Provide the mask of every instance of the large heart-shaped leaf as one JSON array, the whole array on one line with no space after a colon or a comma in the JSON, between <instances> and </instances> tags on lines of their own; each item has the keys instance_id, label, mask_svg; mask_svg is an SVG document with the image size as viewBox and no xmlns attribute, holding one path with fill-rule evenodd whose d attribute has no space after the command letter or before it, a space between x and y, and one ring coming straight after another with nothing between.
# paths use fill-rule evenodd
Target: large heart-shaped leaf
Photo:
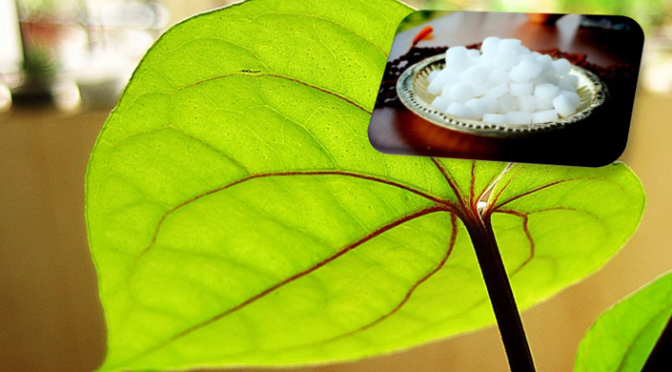
<instances>
[{"instance_id":1,"label":"large heart-shaped leaf","mask_svg":"<svg viewBox=\"0 0 672 372\"><path fill-rule=\"evenodd\" d=\"M647 362L650 355L672 315L672 272L669 272L631 295L625 298L601 315L586 334L578 349L575 372L640 372Z\"/></svg>"},{"instance_id":2,"label":"large heart-shaped leaf","mask_svg":"<svg viewBox=\"0 0 672 372\"><path fill-rule=\"evenodd\" d=\"M198 366L283 365L349 360L397 350L493 324L493 317L469 237L461 220L479 210L491 219L521 307L527 308L601 267L637 228L645 202L638 178L622 163L598 169L582 169L449 160L382 155L368 144L366 129L395 28L410 9L393 0L254 0L190 19L169 30L146 55L97 141L87 176L87 223L108 329L108 356L100 371L182 369Z\"/></svg>"}]
</instances>

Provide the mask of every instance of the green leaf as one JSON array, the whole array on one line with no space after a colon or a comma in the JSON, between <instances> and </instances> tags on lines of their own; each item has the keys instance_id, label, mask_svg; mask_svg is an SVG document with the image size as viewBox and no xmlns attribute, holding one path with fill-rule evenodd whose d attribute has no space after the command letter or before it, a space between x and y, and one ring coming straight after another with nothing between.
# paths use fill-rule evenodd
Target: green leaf
<instances>
[{"instance_id":1,"label":"green leaf","mask_svg":"<svg viewBox=\"0 0 672 372\"><path fill-rule=\"evenodd\" d=\"M575 372L637 372L641 371L672 315L672 272L669 272L641 289L620 301L601 315L586 334L579 346L575 368Z\"/></svg>"},{"instance_id":2,"label":"green leaf","mask_svg":"<svg viewBox=\"0 0 672 372\"><path fill-rule=\"evenodd\" d=\"M460 219L474 214L478 203L490 194L492 201L485 213L491 217L521 307L529 307L598 269L622 246L638 225L645 199L638 178L623 163L595 169L515 165L506 171L506 164L382 155L369 146L366 130L396 26L412 10L393 0L254 0L192 18L169 30L146 55L102 131L92 155L87 176L87 225L108 327L108 355L100 371L186 369L199 366L288 365L350 360L395 351L493 324L494 319L469 237Z\"/></svg>"},{"instance_id":3,"label":"green leaf","mask_svg":"<svg viewBox=\"0 0 672 372\"><path fill-rule=\"evenodd\" d=\"M563 287L597 270L622 247L626 240L636 229L644 209L645 197L640 183L636 176L622 163L615 163L601 168L562 167L522 164L515 164L498 183L491 195L490 201L496 212L493 218L497 240L501 249L505 250L505 262L510 249L517 247L531 249L534 253L534 265L537 269L515 275L517 269L511 264L507 265L515 291L524 286L528 291L516 291L516 298L519 304L532 304L555 293ZM523 248L517 256L527 257L526 252Z\"/></svg>"}]
</instances>

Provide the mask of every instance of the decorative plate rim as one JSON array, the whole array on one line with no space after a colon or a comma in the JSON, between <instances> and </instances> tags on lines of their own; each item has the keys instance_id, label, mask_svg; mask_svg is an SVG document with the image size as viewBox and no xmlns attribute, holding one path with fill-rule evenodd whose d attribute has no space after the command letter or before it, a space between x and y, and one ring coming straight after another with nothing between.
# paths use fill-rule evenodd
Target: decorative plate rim
<instances>
[{"instance_id":1,"label":"decorative plate rim","mask_svg":"<svg viewBox=\"0 0 672 372\"><path fill-rule=\"evenodd\" d=\"M400 76L396 85L397 93L403 105L411 111L426 120L438 126L466 133L494 137L514 137L563 128L583 120L592 114L595 109L604 103L608 95L608 90L605 84L593 73L585 69L572 64L571 69L585 75L595 88L593 99L589 106L567 118L552 122L524 125L502 124L488 123L456 117L438 110L415 93L413 87L413 83L419 73L432 64L439 63L445 59L445 52L423 60L407 68Z\"/></svg>"}]
</instances>

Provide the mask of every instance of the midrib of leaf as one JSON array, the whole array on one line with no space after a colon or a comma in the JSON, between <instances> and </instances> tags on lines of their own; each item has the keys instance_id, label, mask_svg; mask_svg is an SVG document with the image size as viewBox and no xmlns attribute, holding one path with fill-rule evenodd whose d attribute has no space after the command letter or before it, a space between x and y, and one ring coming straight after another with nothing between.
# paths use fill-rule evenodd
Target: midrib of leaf
<instances>
[{"instance_id":1,"label":"midrib of leaf","mask_svg":"<svg viewBox=\"0 0 672 372\"><path fill-rule=\"evenodd\" d=\"M137 257L136 261L140 259L155 243L161 227L168 216L182 208L183 208L196 201L213 194L255 179L272 177L323 176L338 176L358 178L391 186L410 192L443 206L447 210L455 212L457 209L453 202L435 197L414 188L395 182L363 174L341 171L308 171L300 172L286 172L264 173L252 175L227 184L217 188L206 191L182 202L166 211L161 217L155 230L150 245L141 252Z\"/></svg>"},{"instance_id":2,"label":"midrib of leaf","mask_svg":"<svg viewBox=\"0 0 672 372\"><path fill-rule=\"evenodd\" d=\"M465 202L460 192L456 182L453 176L450 171L445 168L437 159L431 158L432 162L440 172L445 180L450 189L454 194L458 200L460 209L465 212L469 210L467 205L472 203ZM474 188L473 187L475 180L473 177L470 181L470 188ZM472 170L475 165L474 162L472 165Z\"/></svg>"}]
</instances>

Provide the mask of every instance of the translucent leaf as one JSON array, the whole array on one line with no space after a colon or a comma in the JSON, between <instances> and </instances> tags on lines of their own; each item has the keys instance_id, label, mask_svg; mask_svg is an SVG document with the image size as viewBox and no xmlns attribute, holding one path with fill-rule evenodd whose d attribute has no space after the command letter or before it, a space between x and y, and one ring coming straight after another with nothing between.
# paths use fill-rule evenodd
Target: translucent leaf
<instances>
[{"instance_id":1,"label":"translucent leaf","mask_svg":"<svg viewBox=\"0 0 672 372\"><path fill-rule=\"evenodd\" d=\"M579 346L575 368L575 372L640 372L645 364L672 315L672 272L670 272L622 300L601 315L584 337Z\"/></svg>"},{"instance_id":2,"label":"translucent leaf","mask_svg":"<svg viewBox=\"0 0 672 372\"><path fill-rule=\"evenodd\" d=\"M624 243L638 225L645 199L638 178L622 163L595 170L515 164L507 172L506 164L382 155L369 146L366 129L396 26L412 10L393 0L252 0L187 20L168 31L146 55L99 136L87 173L87 224L108 330L108 356L100 371L186 369L201 366L290 365L349 360L395 351L493 324L494 319L469 237L461 220L471 215L490 196L485 218L491 218L520 306L526 309L600 268Z\"/></svg>"}]
</instances>

